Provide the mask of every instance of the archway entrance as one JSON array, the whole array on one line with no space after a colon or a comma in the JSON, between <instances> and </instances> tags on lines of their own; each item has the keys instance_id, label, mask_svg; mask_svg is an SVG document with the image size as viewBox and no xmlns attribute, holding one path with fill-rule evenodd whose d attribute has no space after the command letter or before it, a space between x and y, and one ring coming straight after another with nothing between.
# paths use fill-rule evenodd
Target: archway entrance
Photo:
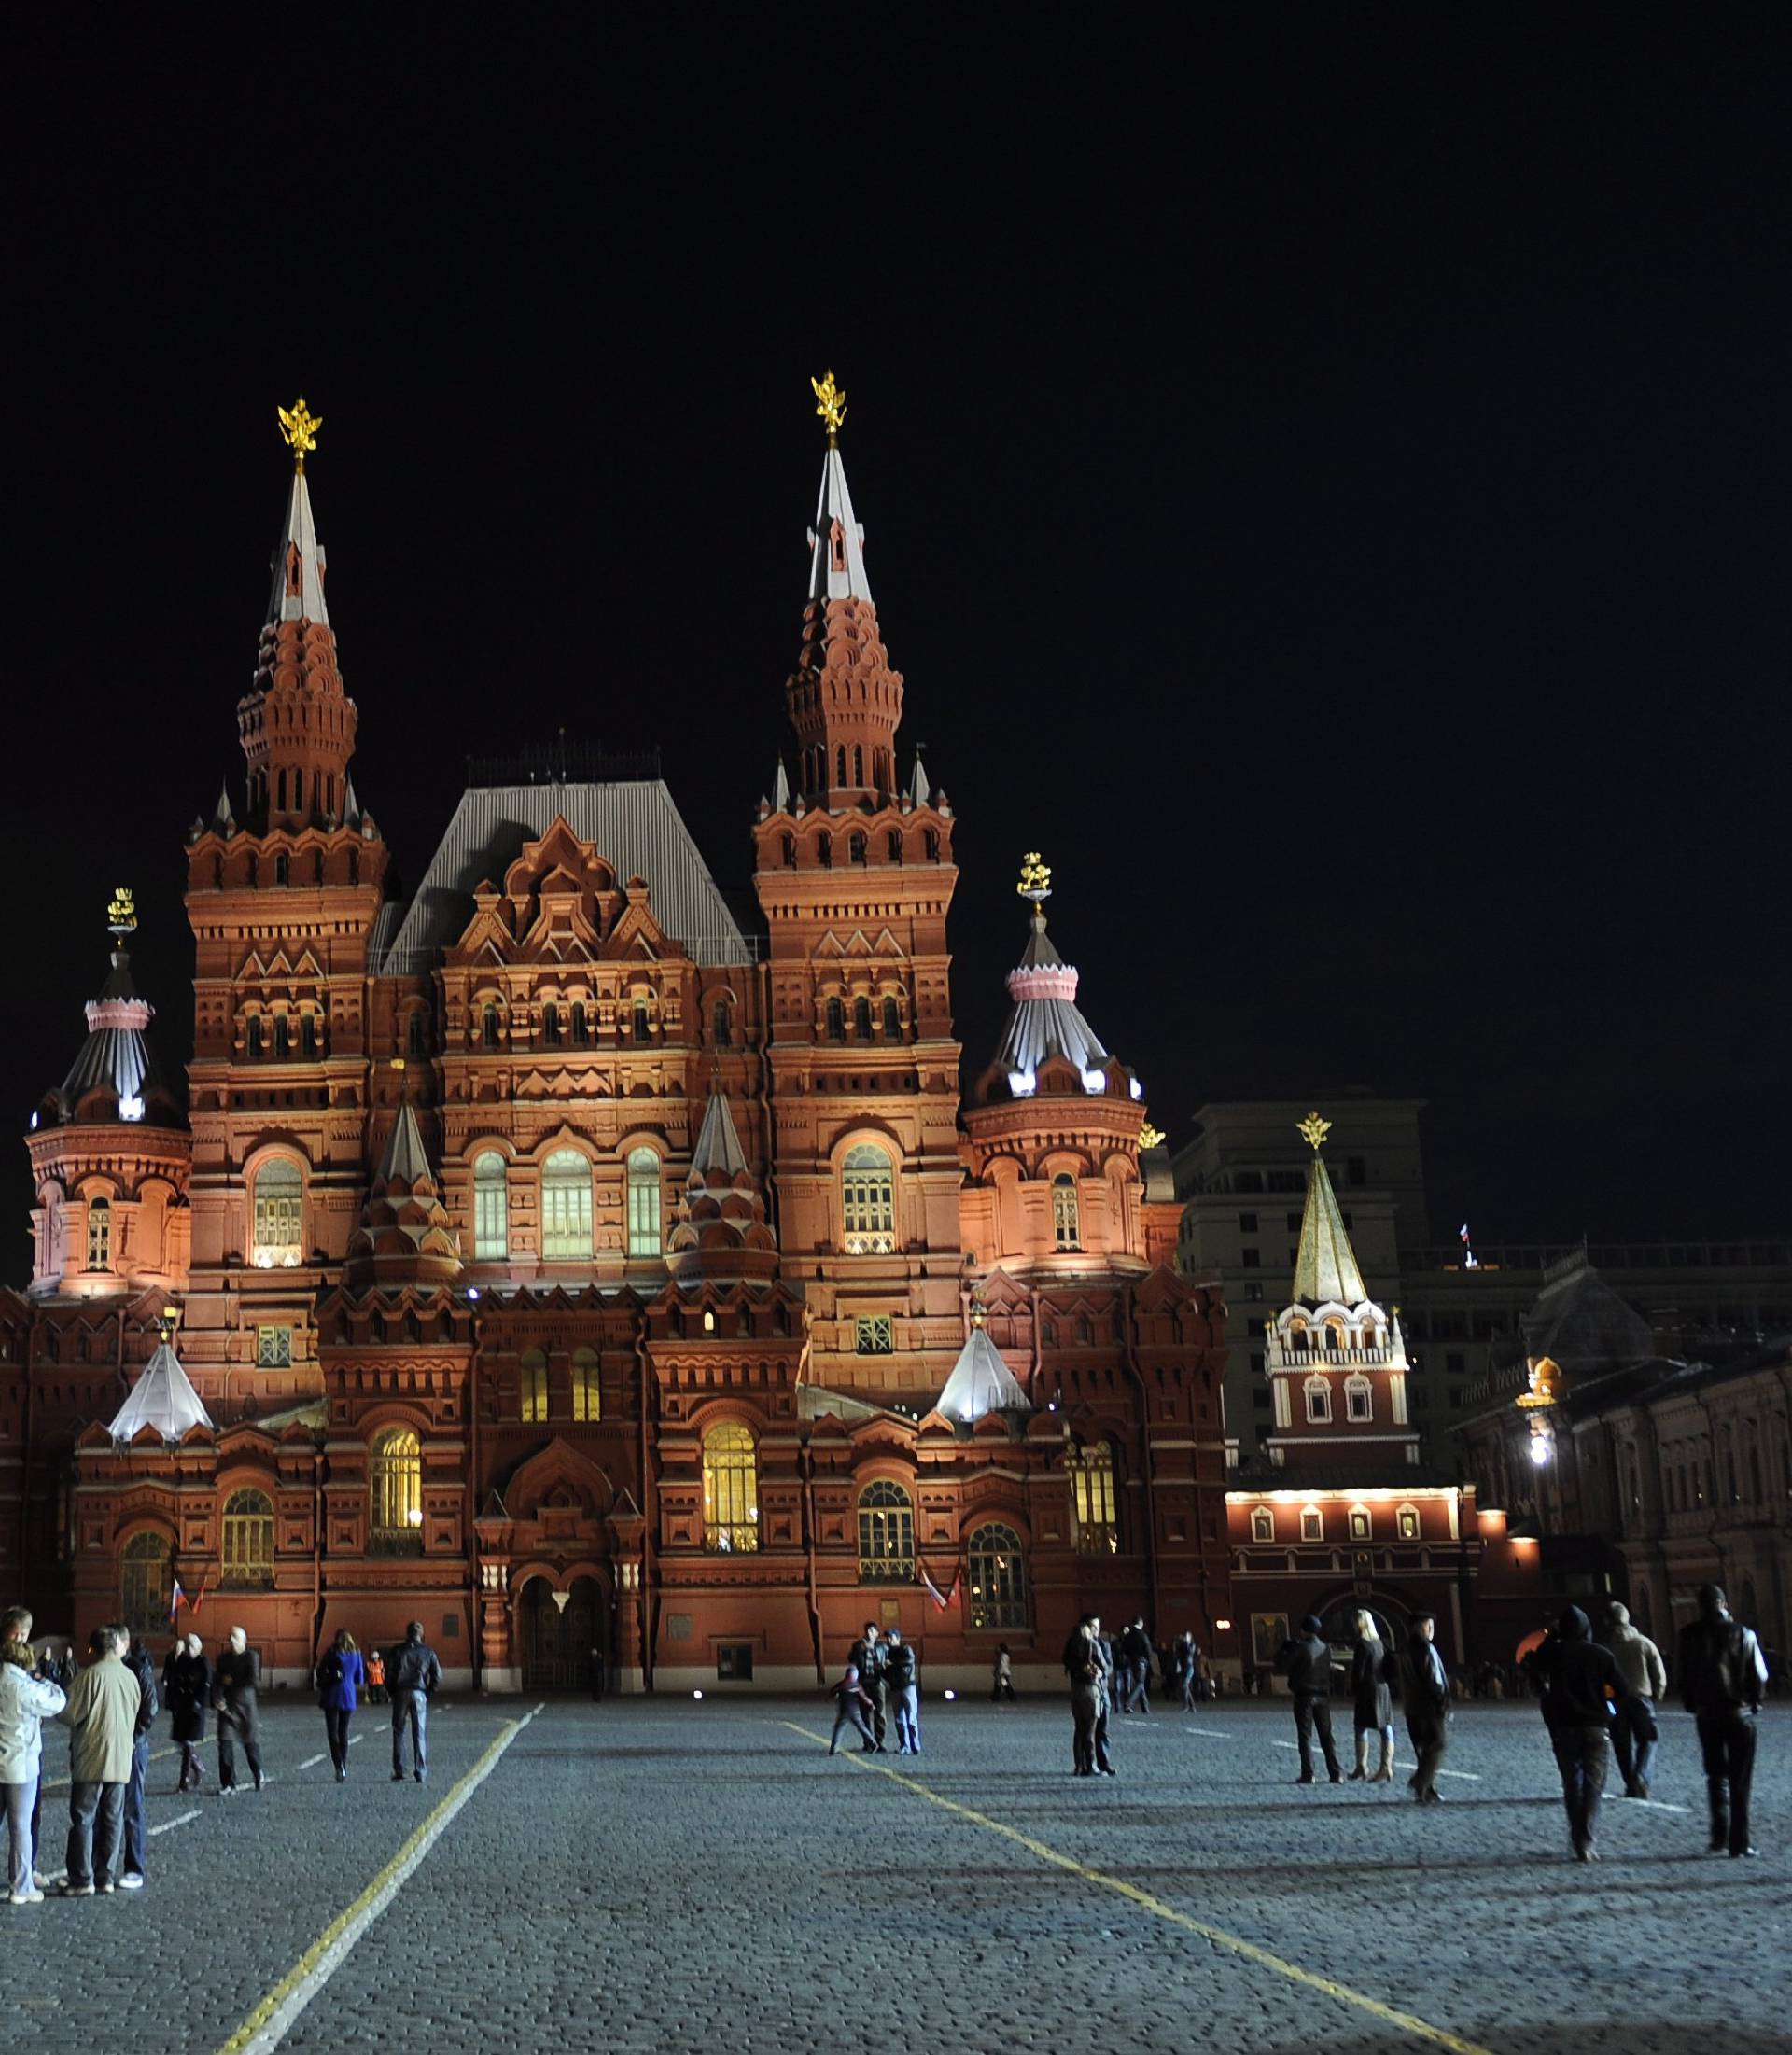
<instances>
[{"instance_id":1,"label":"archway entrance","mask_svg":"<svg viewBox=\"0 0 1792 2055\"><path fill-rule=\"evenodd\" d=\"M607 1613L598 1583L588 1575L574 1580L563 1609L555 1604L555 1595L545 1576L533 1578L525 1586L517 1600L517 1629L523 1687L526 1690L590 1691L594 1681L596 1653L607 1631Z\"/></svg>"}]
</instances>

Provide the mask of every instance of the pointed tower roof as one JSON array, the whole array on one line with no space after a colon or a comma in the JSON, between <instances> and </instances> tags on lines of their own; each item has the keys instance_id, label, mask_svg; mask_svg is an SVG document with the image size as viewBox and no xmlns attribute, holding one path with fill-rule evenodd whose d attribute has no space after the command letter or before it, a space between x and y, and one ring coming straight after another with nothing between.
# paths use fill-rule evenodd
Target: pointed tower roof
<instances>
[{"instance_id":1,"label":"pointed tower roof","mask_svg":"<svg viewBox=\"0 0 1792 2055\"><path fill-rule=\"evenodd\" d=\"M864 532L855 517L842 457L834 436L831 433L822 472L816 516L810 534L812 563L809 596L812 601L853 599L871 604L872 598L863 560Z\"/></svg>"},{"instance_id":2,"label":"pointed tower roof","mask_svg":"<svg viewBox=\"0 0 1792 2055\"><path fill-rule=\"evenodd\" d=\"M1300 1124L1300 1131L1314 1151L1309 1175L1293 1290L1295 1300L1312 1306L1332 1302L1353 1307L1365 1303L1369 1297L1320 1150L1331 1125L1315 1111Z\"/></svg>"},{"instance_id":3,"label":"pointed tower roof","mask_svg":"<svg viewBox=\"0 0 1792 2055\"><path fill-rule=\"evenodd\" d=\"M166 1443L177 1442L194 1426L212 1429L213 1422L165 1335L143 1373L107 1429L115 1442L130 1442L147 1425Z\"/></svg>"},{"instance_id":4,"label":"pointed tower roof","mask_svg":"<svg viewBox=\"0 0 1792 2055\"><path fill-rule=\"evenodd\" d=\"M775 812L785 812L789 810L791 798L790 784L784 761L780 751L777 764L770 808Z\"/></svg>"},{"instance_id":5,"label":"pointed tower roof","mask_svg":"<svg viewBox=\"0 0 1792 2055\"><path fill-rule=\"evenodd\" d=\"M1024 1391L985 1329L981 1307L973 1308L972 1329L933 1409L956 1423L973 1423L989 1412L1031 1411Z\"/></svg>"},{"instance_id":6,"label":"pointed tower roof","mask_svg":"<svg viewBox=\"0 0 1792 2055\"><path fill-rule=\"evenodd\" d=\"M268 622L302 622L329 625L324 592L326 555L318 539L301 454L295 465L284 533L276 543L272 561L273 580Z\"/></svg>"},{"instance_id":7,"label":"pointed tower roof","mask_svg":"<svg viewBox=\"0 0 1792 2055\"><path fill-rule=\"evenodd\" d=\"M360 1226L349 1240L344 1278L352 1285L449 1282L461 1269L459 1253L436 1183L413 1109L409 1102L402 1104L371 1182Z\"/></svg>"},{"instance_id":8,"label":"pointed tower roof","mask_svg":"<svg viewBox=\"0 0 1792 2055\"><path fill-rule=\"evenodd\" d=\"M732 1180L748 1167L726 1096L720 1089L712 1088L693 1156L693 1168Z\"/></svg>"},{"instance_id":9,"label":"pointed tower roof","mask_svg":"<svg viewBox=\"0 0 1792 2055\"><path fill-rule=\"evenodd\" d=\"M108 926L114 939L109 972L99 996L86 1003L88 1035L59 1088L50 1094L41 1110L56 1124L147 1120L161 1125L180 1125L176 1103L155 1062L146 1033L155 1010L136 990L123 942L136 926L133 899L128 888L119 888L108 904Z\"/></svg>"},{"instance_id":10,"label":"pointed tower roof","mask_svg":"<svg viewBox=\"0 0 1792 2055\"><path fill-rule=\"evenodd\" d=\"M763 1197L742 1146L725 1093L713 1086L695 1144L684 1193L677 1204L667 1251L669 1267L681 1283L702 1279L766 1282L777 1272L777 1245L767 1223Z\"/></svg>"},{"instance_id":11,"label":"pointed tower roof","mask_svg":"<svg viewBox=\"0 0 1792 2055\"><path fill-rule=\"evenodd\" d=\"M1031 930L1020 964L1007 975L1007 988L1015 1004L995 1059L1008 1073L1010 1089L1018 1097L1033 1092L1038 1067L1056 1057L1076 1065L1088 1090L1104 1091L1110 1055L1076 1004L1078 972L1063 960L1047 934L1042 902L1050 895L1050 870L1034 851L1025 858L1017 892L1032 903Z\"/></svg>"}]
</instances>

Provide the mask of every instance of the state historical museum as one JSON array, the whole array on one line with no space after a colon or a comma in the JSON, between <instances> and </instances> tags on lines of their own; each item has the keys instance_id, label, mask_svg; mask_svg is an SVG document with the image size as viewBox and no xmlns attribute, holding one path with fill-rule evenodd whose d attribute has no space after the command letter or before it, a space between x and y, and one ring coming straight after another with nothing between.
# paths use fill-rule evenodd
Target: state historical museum
<instances>
[{"instance_id":1,"label":"state historical museum","mask_svg":"<svg viewBox=\"0 0 1792 2055\"><path fill-rule=\"evenodd\" d=\"M1050 874L1029 860L1011 967L1001 1047L959 1076L945 929L955 885L952 806L897 749L904 681L887 655L838 444L839 394L816 388L829 433L777 787L748 814L758 922L737 922L657 776L475 784L461 794L414 896L387 893L388 848L349 776L359 715L341 673L304 462L318 426L301 404L281 421L297 458L252 689L235 709L245 776L187 837L197 1016L184 1112L151 1055L151 1007L131 978L128 900L114 902L112 962L65 1082L44 1095L31 1128L35 1268L28 1292L0 1293L0 1578L57 1631L122 1615L146 1634L244 1624L273 1675L298 1682L339 1627L378 1642L421 1617L453 1681L496 1690L583 1686L599 1652L621 1688L809 1687L869 1617L918 1639L930 1685L977 1683L1004 1642L1022 1684L1057 1685L1060 1645L1084 1608L1212 1640L1228 1592L1221 1294L1172 1269L1178 1210L1138 1081L1094 1032L1043 917Z\"/></svg>"}]
</instances>

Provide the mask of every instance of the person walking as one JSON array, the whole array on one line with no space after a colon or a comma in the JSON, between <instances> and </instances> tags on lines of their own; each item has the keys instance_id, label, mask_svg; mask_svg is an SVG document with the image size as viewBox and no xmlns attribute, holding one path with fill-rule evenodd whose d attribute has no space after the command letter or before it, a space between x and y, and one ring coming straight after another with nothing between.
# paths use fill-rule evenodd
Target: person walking
<instances>
[{"instance_id":1,"label":"person walking","mask_svg":"<svg viewBox=\"0 0 1792 2055\"><path fill-rule=\"evenodd\" d=\"M1350 1781L1392 1782L1395 1742L1392 1706L1393 1660L1379 1635L1373 1615L1365 1609L1357 1610L1354 1620L1356 1631L1350 1679L1353 1703L1355 1763ZM1379 1762L1372 1776L1367 1766L1372 1738L1379 1738Z\"/></svg>"},{"instance_id":2,"label":"person walking","mask_svg":"<svg viewBox=\"0 0 1792 2055\"><path fill-rule=\"evenodd\" d=\"M1141 1615L1127 1629L1122 1638L1129 1685L1122 1708L1128 1712L1150 1712L1149 1690L1153 1655L1152 1643Z\"/></svg>"},{"instance_id":3,"label":"person walking","mask_svg":"<svg viewBox=\"0 0 1792 2055\"><path fill-rule=\"evenodd\" d=\"M141 1704L140 1685L120 1658L119 1629L109 1624L94 1629L90 1638L91 1661L77 1678L63 1714L71 1729L69 1828L63 1896L84 1896L114 1893L125 1793L132 1768L134 1729Z\"/></svg>"},{"instance_id":4,"label":"person walking","mask_svg":"<svg viewBox=\"0 0 1792 2055\"><path fill-rule=\"evenodd\" d=\"M836 1712L828 1751L830 1756L836 1754L841 1730L849 1723L860 1732L865 1751L875 1751L876 1745L865 1715L873 1709L873 1699L863 1688L857 1664L848 1662L839 1682L830 1689L836 1701Z\"/></svg>"},{"instance_id":5,"label":"person walking","mask_svg":"<svg viewBox=\"0 0 1792 2055\"><path fill-rule=\"evenodd\" d=\"M1322 1621L1310 1614L1302 1619L1300 1635L1284 1643L1278 1654L1276 1669L1287 1678L1291 1691L1300 1762L1297 1784L1309 1785L1315 1782L1311 1744L1316 1726L1331 1783L1341 1782L1343 1775L1334 1744L1329 1700L1332 1662L1331 1649L1323 1638Z\"/></svg>"},{"instance_id":6,"label":"person walking","mask_svg":"<svg viewBox=\"0 0 1792 2055\"><path fill-rule=\"evenodd\" d=\"M198 1750L204 1737L206 1713L212 1685L211 1666L204 1655L200 1635L191 1631L177 1643L169 1667L171 1680L168 1687L172 1737L181 1749L181 1766L176 1792L199 1789L203 1772Z\"/></svg>"},{"instance_id":7,"label":"person walking","mask_svg":"<svg viewBox=\"0 0 1792 2055\"><path fill-rule=\"evenodd\" d=\"M1107 1673L1099 1641L1099 1619L1092 1616L1085 1618L1067 1643L1064 1661L1070 1684L1073 1726L1073 1773L1080 1776L1114 1775L1108 1749L1108 1721Z\"/></svg>"},{"instance_id":8,"label":"person walking","mask_svg":"<svg viewBox=\"0 0 1792 2055\"><path fill-rule=\"evenodd\" d=\"M1757 1635L1731 1616L1724 1590L1715 1584L1700 1587L1698 1617L1681 1632L1678 1647L1679 1687L1686 1709L1695 1716L1707 1782L1710 1811L1710 1850L1751 1858L1757 1853L1751 1841L1749 1810L1758 1715L1769 1673Z\"/></svg>"},{"instance_id":9,"label":"person walking","mask_svg":"<svg viewBox=\"0 0 1792 2055\"><path fill-rule=\"evenodd\" d=\"M875 1739L872 1745L875 1752L886 1752L888 1715L888 1687L884 1669L884 1650L879 1638L879 1630L875 1623L866 1622L860 1639L852 1644L847 1660L858 1670L861 1686L871 1701Z\"/></svg>"},{"instance_id":10,"label":"person walking","mask_svg":"<svg viewBox=\"0 0 1792 2055\"><path fill-rule=\"evenodd\" d=\"M1556 1629L1536 1654L1533 1669L1542 1690L1542 1711L1560 1772L1574 1858L1585 1863L1599 1860L1595 1845L1599 1807L1605 1778L1613 1705L1630 1695L1611 1650L1591 1642L1590 1623L1581 1608L1570 1606L1561 1614Z\"/></svg>"},{"instance_id":11,"label":"person walking","mask_svg":"<svg viewBox=\"0 0 1792 2055\"><path fill-rule=\"evenodd\" d=\"M1179 1638L1174 1649L1175 1685L1180 1690L1182 1710L1192 1713L1197 1708L1200 1666L1200 1653L1198 1645L1191 1630L1185 1630Z\"/></svg>"},{"instance_id":12,"label":"person walking","mask_svg":"<svg viewBox=\"0 0 1792 2055\"><path fill-rule=\"evenodd\" d=\"M1427 1609L1413 1614L1407 1650L1407 1673L1405 1685L1408 1735L1419 1764L1409 1784L1417 1802L1428 1804L1443 1802L1435 1782L1448 1752L1450 1695L1448 1672L1435 1643L1435 1615Z\"/></svg>"},{"instance_id":13,"label":"person walking","mask_svg":"<svg viewBox=\"0 0 1792 2055\"><path fill-rule=\"evenodd\" d=\"M125 1796L123 1822L123 1865L119 1882L121 1889L139 1890L144 1886L147 1840L146 1781L153 1726L161 1709L155 1669L144 1642L122 1627L118 1631L120 1656L138 1683L141 1698L133 1736L133 1761Z\"/></svg>"},{"instance_id":14,"label":"person walking","mask_svg":"<svg viewBox=\"0 0 1792 2055\"><path fill-rule=\"evenodd\" d=\"M11 1608L0 1619L0 1792L4 1795L9 1843L8 1894L12 1906L42 1903L44 1894L35 1881L35 1846L34 1824L41 1775L41 1725L63 1712L66 1694L44 1672L31 1643L33 1615L23 1608Z\"/></svg>"},{"instance_id":15,"label":"person walking","mask_svg":"<svg viewBox=\"0 0 1792 2055\"><path fill-rule=\"evenodd\" d=\"M1012 1658L1008 1644L1000 1643L992 1662L992 1702L1005 1702L1010 1705L1016 1704L1016 1695L1013 1680Z\"/></svg>"},{"instance_id":16,"label":"person walking","mask_svg":"<svg viewBox=\"0 0 1792 2055\"><path fill-rule=\"evenodd\" d=\"M1628 1797L1647 1799L1659 1737L1658 1707L1667 1689L1666 1669L1656 1643L1631 1625L1626 1606L1615 1602L1606 1609L1609 1624L1605 1645L1610 1649L1626 1685L1628 1696L1619 1701L1612 1730L1612 1744Z\"/></svg>"},{"instance_id":17,"label":"person walking","mask_svg":"<svg viewBox=\"0 0 1792 2055\"><path fill-rule=\"evenodd\" d=\"M259 1654L248 1646L245 1629L239 1626L231 1629L228 1646L218 1657L212 1677L212 1701L216 1711L219 1794L225 1797L236 1791L235 1744L241 1741L256 1792L262 1791L264 1781L259 1744Z\"/></svg>"},{"instance_id":18,"label":"person walking","mask_svg":"<svg viewBox=\"0 0 1792 2055\"><path fill-rule=\"evenodd\" d=\"M338 1631L334 1641L319 1661L316 1675L320 1706L324 1712L329 1750L338 1782L346 1782L350 1720L358 1704L358 1695L365 1680L365 1665L351 1634L344 1629Z\"/></svg>"},{"instance_id":19,"label":"person walking","mask_svg":"<svg viewBox=\"0 0 1792 2055\"><path fill-rule=\"evenodd\" d=\"M905 1642L899 1628L891 1628L886 1643L886 1679L897 1732L899 1754L917 1754L921 1752L918 1732L918 1674L916 1649Z\"/></svg>"},{"instance_id":20,"label":"person walking","mask_svg":"<svg viewBox=\"0 0 1792 2055\"><path fill-rule=\"evenodd\" d=\"M420 1784L427 1780L427 1703L441 1683L441 1664L434 1651L425 1644L423 1624L414 1620L407 1624L405 1643L393 1651L390 1660L393 1767L392 1781L403 1782L406 1773L403 1759L405 1735L409 1731L413 1780Z\"/></svg>"},{"instance_id":21,"label":"person walking","mask_svg":"<svg viewBox=\"0 0 1792 2055\"><path fill-rule=\"evenodd\" d=\"M365 1658L368 1704L372 1705L385 1704L387 1699L385 1656L377 1646L370 1648Z\"/></svg>"}]
</instances>

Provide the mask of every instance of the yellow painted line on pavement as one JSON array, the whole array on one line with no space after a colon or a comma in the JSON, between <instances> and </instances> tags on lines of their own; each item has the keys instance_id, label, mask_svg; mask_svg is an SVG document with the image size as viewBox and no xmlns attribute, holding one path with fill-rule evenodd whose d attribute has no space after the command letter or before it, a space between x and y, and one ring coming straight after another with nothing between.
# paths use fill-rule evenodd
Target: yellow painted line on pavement
<instances>
[{"instance_id":1,"label":"yellow painted line on pavement","mask_svg":"<svg viewBox=\"0 0 1792 2055\"><path fill-rule=\"evenodd\" d=\"M476 1764L464 1775L351 1906L329 1924L294 1965L262 1998L218 2050L217 2055L270 2055L368 1928L384 1911L524 1728L545 1708L539 1703L527 1715L507 1723Z\"/></svg>"},{"instance_id":2,"label":"yellow painted line on pavement","mask_svg":"<svg viewBox=\"0 0 1792 2055\"><path fill-rule=\"evenodd\" d=\"M927 1799L930 1803L1021 1846L1044 1862L1127 1899L1157 1917L1227 1951L1457 2055L1494 2055L1489 2048L1306 1968L1252 1942L1197 1920L1127 1880L1084 1864L996 1819L938 1793L914 1778L848 1750L844 1759L853 1768L881 1775ZM780 1724L805 1738L826 1746L827 1737L786 1720Z\"/></svg>"}]
</instances>

